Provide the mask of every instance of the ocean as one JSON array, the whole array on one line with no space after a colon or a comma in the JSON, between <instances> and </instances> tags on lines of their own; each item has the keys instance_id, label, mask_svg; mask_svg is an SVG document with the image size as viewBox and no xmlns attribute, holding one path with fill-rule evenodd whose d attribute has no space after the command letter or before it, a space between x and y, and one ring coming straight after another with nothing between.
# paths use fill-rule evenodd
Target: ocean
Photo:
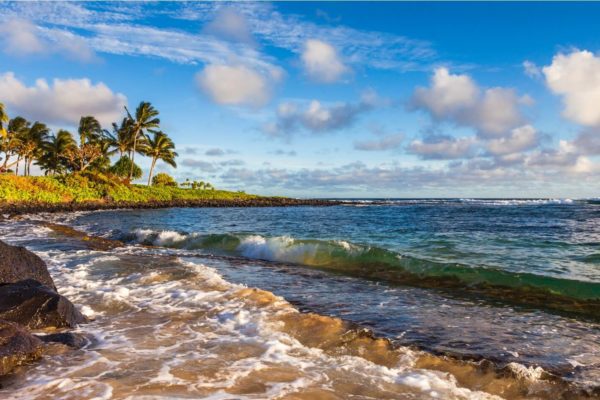
<instances>
[{"instance_id":1,"label":"ocean","mask_svg":"<svg viewBox=\"0 0 600 400\"><path fill-rule=\"evenodd\" d=\"M77 329L90 338L90 345L80 350L52 353L40 362L19 370L0 390L0 398L80 398L335 399L382 399L591 398L600 396L600 202L594 200L526 199L352 199L341 205L324 207L180 208L149 210L126 210L37 215L0 222L0 240L25 246L47 261L58 289L94 321ZM67 225L86 234L124 242L124 246L112 249L90 248L88 240L55 229L46 222Z\"/></svg>"}]
</instances>

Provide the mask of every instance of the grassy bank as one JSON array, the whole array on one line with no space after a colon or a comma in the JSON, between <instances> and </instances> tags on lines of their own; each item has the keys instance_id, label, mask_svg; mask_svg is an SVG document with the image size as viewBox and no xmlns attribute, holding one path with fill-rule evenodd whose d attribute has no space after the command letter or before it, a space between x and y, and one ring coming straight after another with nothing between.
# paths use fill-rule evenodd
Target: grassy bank
<instances>
[{"instance_id":1,"label":"grassy bank","mask_svg":"<svg viewBox=\"0 0 600 400\"><path fill-rule=\"evenodd\" d=\"M15 203L45 203L49 204L70 203L101 202L120 203L118 202L139 203L156 201L189 200L246 200L260 197L239 192L216 190L188 189L169 186L128 185L99 174L92 177L72 174L67 176L55 177L46 176L42 177L28 177L9 175L0 175L0 204Z\"/></svg>"},{"instance_id":2,"label":"grassy bank","mask_svg":"<svg viewBox=\"0 0 600 400\"><path fill-rule=\"evenodd\" d=\"M28 177L0 174L0 213L13 215L43 212L61 212L127 208L207 207L257 207L310 205L311 206L326 206L338 204L327 200L309 199L304 200L281 197L266 197L237 192L209 189L191 189L169 186L128 185L100 174L89 176L75 174L57 177Z\"/></svg>"}]
</instances>

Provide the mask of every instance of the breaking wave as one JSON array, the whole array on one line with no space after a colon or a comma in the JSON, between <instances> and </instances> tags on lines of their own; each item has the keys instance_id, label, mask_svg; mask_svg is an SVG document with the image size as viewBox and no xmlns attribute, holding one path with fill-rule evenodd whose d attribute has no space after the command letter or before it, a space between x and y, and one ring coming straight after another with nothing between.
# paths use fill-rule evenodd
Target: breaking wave
<instances>
[{"instance_id":1,"label":"breaking wave","mask_svg":"<svg viewBox=\"0 0 600 400\"><path fill-rule=\"evenodd\" d=\"M600 283L584 281L483 267L474 267L457 263L437 262L404 255L381 248L355 244L344 241L329 241L295 238L288 236L267 237L254 234L213 234L183 233L172 231L156 231L145 229L138 229L124 239L142 244L189 250L199 250L212 254L295 264L322 269L355 276L420 287L450 289L455 293L477 294L514 303L572 312L596 317L600 316Z\"/></svg>"}]
</instances>

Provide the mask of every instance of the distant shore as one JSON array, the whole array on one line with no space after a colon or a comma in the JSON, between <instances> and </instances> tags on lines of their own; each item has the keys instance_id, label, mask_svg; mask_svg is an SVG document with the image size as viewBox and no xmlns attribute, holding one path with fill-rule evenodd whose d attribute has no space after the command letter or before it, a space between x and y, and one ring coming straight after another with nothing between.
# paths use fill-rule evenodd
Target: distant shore
<instances>
[{"instance_id":1,"label":"distant shore","mask_svg":"<svg viewBox=\"0 0 600 400\"><path fill-rule=\"evenodd\" d=\"M220 199L176 200L161 201L155 200L144 202L106 202L102 201L55 203L32 202L10 203L0 204L0 214L16 215L42 213L89 211L119 209L149 209L172 208L194 208L217 207L280 207L303 206L330 206L342 204L338 201L314 199L300 199L273 197L258 197L249 199Z\"/></svg>"},{"instance_id":2,"label":"distant shore","mask_svg":"<svg viewBox=\"0 0 600 400\"><path fill-rule=\"evenodd\" d=\"M185 207L273 207L296 206L328 206L340 204L340 202L320 199L301 199L261 196L239 192L210 189L183 188L175 186L157 185L129 185L99 174L88 176L73 174L67 176L27 177L8 175L0 175L0 214L18 215L32 213L86 211L117 209L147 209Z\"/></svg>"}]
</instances>

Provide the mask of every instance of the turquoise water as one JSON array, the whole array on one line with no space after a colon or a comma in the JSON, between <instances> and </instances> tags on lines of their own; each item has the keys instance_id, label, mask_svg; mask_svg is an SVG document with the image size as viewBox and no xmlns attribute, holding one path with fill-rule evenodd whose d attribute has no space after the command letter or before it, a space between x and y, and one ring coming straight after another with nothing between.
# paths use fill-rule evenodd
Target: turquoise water
<instances>
[{"instance_id":1,"label":"turquoise water","mask_svg":"<svg viewBox=\"0 0 600 400\"><path fill-rule=\"evenodd\" d=\"M94 234L153 247L147 252L172 253L213 266L226 280L266 289L282 296L301 309L344 318L404 345L412 346L436 353L479 360L488 359L500 364L515 362L528 366L538 366L575 383L596 386L600 378L600 206L591 201L492 200L385 200L326 207L129 210L85 213L69 219L69 224Z\"/></svg>"}]
</instances>

